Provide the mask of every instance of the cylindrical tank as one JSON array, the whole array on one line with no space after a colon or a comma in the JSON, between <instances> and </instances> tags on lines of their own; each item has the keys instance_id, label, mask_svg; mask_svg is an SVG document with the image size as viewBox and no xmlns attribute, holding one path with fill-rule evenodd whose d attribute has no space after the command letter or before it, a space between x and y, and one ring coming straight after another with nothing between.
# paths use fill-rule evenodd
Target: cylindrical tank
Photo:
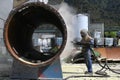
<instances>
[{"instance_id":1,"label":"cylindrical tank","mask_svg":"<svg viewBox=\"0 0 120 80\"><path fill-rule=\"evenodd\" d=\"M9 52L15 59L21 62L26 65L35 66L41 66L39 67L45 66L50 64L58 58L62 52L66 44L67 37L67 33L66 26L62 17L61 16L55 9L48 5L40 2L29 2L31 3L26 3L22 5L19 6L11 11L5 23L4 30L4 41ZM33 34L38 27L43 24L51 24L55 26L56 28L54 30L57 28L61 33L62 37L62 43L58 50L58 51L53 54L48 55L44 55L44 53L40 52L35 49L34 48L33 44L32 39ZM47 28L51 28L51 26L47 26ZM41 29L40 27L39 29ZM47 53L49 54L49 52Z\"/></svg>"},{"instance_id":2,"label":"cylindrical tank","mask_svg":"<svg viewBox=\"0 0 120 80\"><path fill-rule=\"evenodd\" d=\"M81 30L84 29L88 30L88 24L89 24L88 20L88 16L85 14L78 14L74 16L73 21L74 30L75 36L73 36L77 39L81 38L80 33Z\"/></svg>"}]
</instances>

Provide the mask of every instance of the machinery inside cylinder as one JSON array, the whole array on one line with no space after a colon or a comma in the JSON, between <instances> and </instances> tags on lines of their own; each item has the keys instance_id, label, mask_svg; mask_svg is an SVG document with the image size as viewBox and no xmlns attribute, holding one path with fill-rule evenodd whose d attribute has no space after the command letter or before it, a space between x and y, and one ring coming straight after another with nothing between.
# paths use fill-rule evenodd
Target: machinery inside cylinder
<instances>
[{"instance_id":1,"label":"machinery inside cylinder","mask_svg":"<svg viewBox=\"0 0 120 80\"><path fill-rule=\"evenodd\" d=\"M47 65L59 57L65 46L67 37L67 33L66 26L63 19L62 18L58 12L53 8L52 7L42 3L38 2L33 2L31 3L27 3L16 8L10 13L5 24L4 31L4 40L7 48L11 55L16 59L22 62L23 63L34 66L42 66Z\"/></svg>"}]
</instances>

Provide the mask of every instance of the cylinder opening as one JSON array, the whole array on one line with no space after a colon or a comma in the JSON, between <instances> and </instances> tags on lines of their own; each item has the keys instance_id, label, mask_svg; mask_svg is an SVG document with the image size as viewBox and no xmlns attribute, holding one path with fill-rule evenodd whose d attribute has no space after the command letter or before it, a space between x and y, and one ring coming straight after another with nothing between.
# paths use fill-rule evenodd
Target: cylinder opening
<instances>
[{"instance_id":1,"label":"cylinder opening","mask_svg":"<svg viewBox=\"0 0 120 80\"><path fill-rule=\"evenodd\" d=\"M43 66L48 64L57 59L63 50L65 46L66 42L66 37L67 35L65 23L60 15L56 10L49 6L45 4L39 2L35 3L28 3L20 6L13 11L12 10L6 22L4 30L4 37L6 46L11 55L18 60L26 64L33 65L39 65Z\"/></svg>"}]
</instances>

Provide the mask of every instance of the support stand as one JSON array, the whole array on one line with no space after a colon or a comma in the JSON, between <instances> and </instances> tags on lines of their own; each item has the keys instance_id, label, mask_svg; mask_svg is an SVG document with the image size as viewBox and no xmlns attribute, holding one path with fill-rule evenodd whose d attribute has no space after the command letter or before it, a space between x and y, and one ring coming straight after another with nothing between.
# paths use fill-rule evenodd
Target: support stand
<instances>
[{"instance_id":1,"label":"support stand","mask_svg":"<svg viewBox=\"0 0 120 80\"><path fill-rule=\"evenodd\" d=\"M10 77L12 80L40 80L38 79L42 80L40 79L45 80L62 80L63 76L62 75L62 71L60 61L60 59L59 59L55 61L51 64L44 67L31 67L24 65L19 62L15 60L14 61L12 67L12 69Z\"/></svg>"}]
</instances>

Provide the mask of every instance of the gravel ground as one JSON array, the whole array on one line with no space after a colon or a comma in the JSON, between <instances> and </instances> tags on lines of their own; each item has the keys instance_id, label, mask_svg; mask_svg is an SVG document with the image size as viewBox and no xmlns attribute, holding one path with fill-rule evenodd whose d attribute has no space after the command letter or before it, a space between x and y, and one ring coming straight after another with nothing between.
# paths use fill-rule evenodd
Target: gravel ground
<instances>
[{"instance_id":1,"label":"gravel ground","mask_svg":"<svg viewBox=\"0 0 120 80\"><path fill-rule=\"evenodd\" d=\"M90 75L85 75L84 73L86 70L86 65L84 64L67 64L63 63L62 66L63 75L64 79L69 80L120 80L120 74L116 74L108 70L106 71L108 76L105 76L96 74L94 73L102 68L97 64L93 64L93 72L94 72L92 76ZM120 67L119 68L120 64L118 62L117 65L119 67L115 67L119 69Z\"/></svg>"},{"instance_id":2,"label":"gravel ground","mask_svg":"<svg viewBox=\"0 0 120 80\"><path fill-rule=\"evenodd\" d=\"M93 64L93 69L94 73L91 77L91 75L85 75L84 73L86 70L86 65L82 63L78 64L72 64L62 63L63 78L65 80L120 80L120 74L116 74L108 70L106 71L109 76L104 76L95 74L96 71L101 69L101 67L97 64ZM10 80L9 77L10 70L10 66L5 64L1 64L0 67L0 80ZM116 65L117 67L116 68L120 69L120 65L118 62Z\"/></svg>"}]
</instances>

